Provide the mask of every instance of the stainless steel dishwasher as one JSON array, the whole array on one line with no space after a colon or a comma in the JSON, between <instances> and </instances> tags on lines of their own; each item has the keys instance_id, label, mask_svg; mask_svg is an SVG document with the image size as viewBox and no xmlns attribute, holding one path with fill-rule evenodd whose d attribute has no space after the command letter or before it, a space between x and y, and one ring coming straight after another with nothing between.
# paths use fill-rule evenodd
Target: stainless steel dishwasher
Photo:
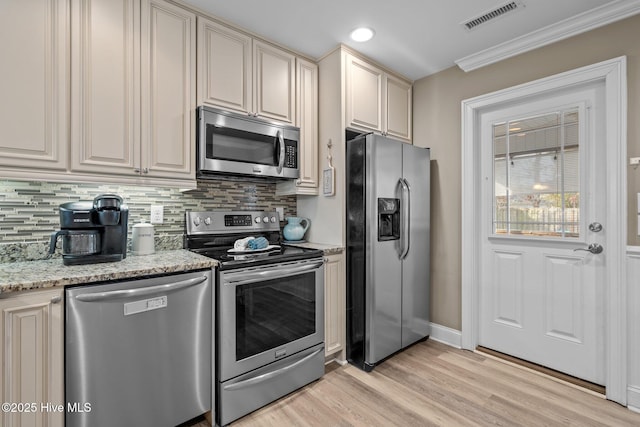
<instances>
[{"instance_id":1,"label":"stainless steel dishwasher","mask_svg":"<svg viewBox=\"0 0 640 427\"><path fill-rule=\"evenodd\" d=\"M135 426L175 426L210 410L212 386L212 271L207 270L189 273L104 284L79 286L65 289L66 324L65 329L65 397L67 404L66 427Z\"/></svg>"}]
</instances>

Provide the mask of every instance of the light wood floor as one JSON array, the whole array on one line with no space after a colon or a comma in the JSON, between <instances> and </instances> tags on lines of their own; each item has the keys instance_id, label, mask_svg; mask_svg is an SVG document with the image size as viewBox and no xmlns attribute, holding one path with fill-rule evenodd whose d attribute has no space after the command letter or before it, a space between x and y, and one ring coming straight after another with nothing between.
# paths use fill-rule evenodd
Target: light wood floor
<instances>
[{"instance_id":1,"label":"light wood floor","mask_svg":"<svg viewBox=\"0 0 640 427\"><path fill-rule=\"evenodd\" d=\"M506 426L640 426L640 414L633 412L594 393L512 364L481 354L459 350L431 340L413 346L376 367L372 373L366 373L350 365L342 366L331 364L323 378L233 423L232 427L289 426ZM201 422L198 427L208 426L207 422Z\"/></svg>"}]
</instances>

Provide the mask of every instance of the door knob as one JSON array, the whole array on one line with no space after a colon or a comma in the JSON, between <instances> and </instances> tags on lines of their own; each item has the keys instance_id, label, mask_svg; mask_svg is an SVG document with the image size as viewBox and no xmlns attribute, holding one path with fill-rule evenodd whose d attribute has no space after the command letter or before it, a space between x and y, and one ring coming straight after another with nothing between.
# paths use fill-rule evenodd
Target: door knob
<instances>
[{"instance_id":1,"label":"door knob","mask_svg":"<svg viewBox=\"0 0 640 427\"><path fill-rule=\"evenodd\" d=\"M596 243L592 243L586 248L578 248L573 250L576 251L587 251L593 254L599 254L603 252L603 248L600 244Z\"/></svg>"}]
</instances>

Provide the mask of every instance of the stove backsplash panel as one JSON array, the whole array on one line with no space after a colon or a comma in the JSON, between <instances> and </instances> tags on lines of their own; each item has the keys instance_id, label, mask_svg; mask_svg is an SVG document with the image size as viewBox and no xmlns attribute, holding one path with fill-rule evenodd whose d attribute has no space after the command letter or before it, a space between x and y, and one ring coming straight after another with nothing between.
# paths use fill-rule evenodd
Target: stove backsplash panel
<instances>
[{"instance_id":1,"label":"stove backsplash panel","mask_svg":"<svg viewBox=\"0 0 640 427\"><path fill-rule=\"evenodd\" d=\"M129 238L131 234L131 227L142 220L150 222L150 205L162 205L164 209L164 224L155 224L156 250L182 249L184 229L184 211L189 210L273 210L277 207L283 207L285 216L296 216L296 196L275 196L276 184L270 181L222 180L199 180L197 189L183 192L176 189L166 188L110 185L46 183L0 180L0 262L9 262L41 259L46 258L51 231L59 229L58 205L69 201L92 200L97 194L114 193L122 196L129 209Z\"/></svg>"}]
</instances>

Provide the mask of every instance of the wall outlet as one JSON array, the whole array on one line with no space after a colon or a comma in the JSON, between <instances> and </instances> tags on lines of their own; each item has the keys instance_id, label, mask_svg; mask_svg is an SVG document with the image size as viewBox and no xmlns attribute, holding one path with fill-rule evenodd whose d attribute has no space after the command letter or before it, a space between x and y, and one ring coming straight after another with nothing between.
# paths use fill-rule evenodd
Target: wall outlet
<instances>
[{"instance_id":1,"label":"wall outlet","mask_svg":"<svg viewBox=\"0 0 640 427\"><path fill-rule=\"evenodd\" d=\"M151 214L150 212L151 221L150 219L151 224L162 224L163 222L163 206L161 205L151 205Z\"/></svg>"},{"instance_id":2,"label":"wall outlet","mask_svg":"<svg viewBox=\"0 0 640 427\"><path fill-rule=\"evenodd\" d=\"M279 220L282 221L284 221L284 207L276 207L275 209L279 216Z\"/></svg>"}]
</instances>

